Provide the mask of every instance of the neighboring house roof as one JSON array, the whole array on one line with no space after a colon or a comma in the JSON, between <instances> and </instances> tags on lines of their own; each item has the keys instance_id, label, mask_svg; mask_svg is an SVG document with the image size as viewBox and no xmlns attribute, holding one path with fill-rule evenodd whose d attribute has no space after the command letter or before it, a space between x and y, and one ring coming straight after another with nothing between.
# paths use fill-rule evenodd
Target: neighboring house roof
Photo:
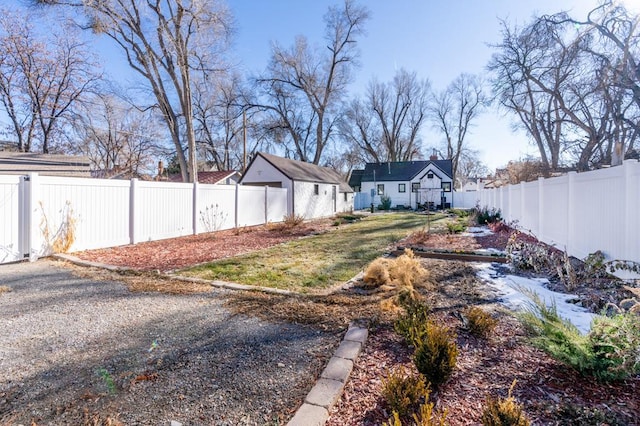
<instances>
[{"instance_id":1,"label":"neighboring house roof","mask_svg":"<svg viewBox=\"0 0 640 426\"><path fill-rule=\"evenodd\" d=\"M362 177L363 177L365 170L357 169L351 172L348 183L352 188L354 187L361 186Z\"/></svg>"},{"instance_id":2,"label":"neighboring house roof","mask_svg":"<svg viewBox=\"0 0 640 426\"><path fill-rule=\"evenodd\" d=\"M452 164L451 160L429 160L427 161L421 160L419 161L396 162L374 163L367 163L363 172L361 180L369 182L376 181L409 181L413 179L429 165L432 164L443 172L447 177L452 178Z\"/></svg>"},{"instance_id":3,"label":"neighboring house roof","mask_svg":"<svg viewBox=\"0 0 640 426\"><path fill-rule=\"evenodd\" d=\"M229 178L237 181L239 178L239 173L236 171L230 170L232 171L198 171L198 182L202 184L217 184L222 183ZM182 182L182 176L179 174L174 174L169 176L168 180L172 182ZM236 177L236 179L232 178Z\"/></svg>"},{"instance_id":4,"label":"neighboring house roof","mask_svg":"<svg viewBox=\"0 0 640 426\"><path fill-rule=\"evenodd\" d=\"M305 162L285 158L270 154L258 152L247 169L249 169L254 161L258 156L262 157L289 179L296 181L329 183L338 184L340 192L353 192L353 189L347 184L339 173L332 169Z\"/></svg>"},{"instance_id":5,"label":"neighboring house roof","mask_svg":"<svg viewBox=\"0 0 640 426\"><path fill-rule=\"evenodd\" d=\"M38 173L43 175L73 177L91 177L90 164L89 157L49 154L30 153L18 152L3 152L0 152L0 174L15 174Z\"/></svg>"}]
</instances>

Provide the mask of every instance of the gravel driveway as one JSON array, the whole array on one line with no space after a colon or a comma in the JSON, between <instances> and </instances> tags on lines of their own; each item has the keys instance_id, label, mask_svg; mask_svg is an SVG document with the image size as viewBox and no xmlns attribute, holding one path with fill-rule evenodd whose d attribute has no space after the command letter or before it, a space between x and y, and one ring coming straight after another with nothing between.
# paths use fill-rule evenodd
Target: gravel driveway
<instances>
[{"instance_id":1,"label":"gravel driveway","mask_svg":"<svg viewBox=\"0 0 640 426\"><path fill-rule=\"evenodd\" d=\"M100 281L77 277L57 263L43 260L35 263L0 265L0 286L8 286L12 291L0 293L0 425L36 424L71 425L92 424L169 425L172 420L187 425L281 424L289 419L310 388L339 340L339 336L300 325L267 322L251 317L234 315L223 306L226 290L215 290L209 293L185 296L154 293L131 293L123 283Z\"/></svg>"}]
</instances>

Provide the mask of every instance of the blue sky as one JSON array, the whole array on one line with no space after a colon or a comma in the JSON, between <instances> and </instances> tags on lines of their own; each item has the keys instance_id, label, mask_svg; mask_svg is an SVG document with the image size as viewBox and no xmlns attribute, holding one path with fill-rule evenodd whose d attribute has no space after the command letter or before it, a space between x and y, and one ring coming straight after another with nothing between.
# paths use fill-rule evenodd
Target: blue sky
<instances>
[{"instance_id":1,"label":"blue sky","mask_svg":"<svg viewBox=\"0 0 640 426\"><path fill-rule=\"evenodd\" d=\"M406 0L361 0L370 10L371 18L366 27L367 35L360 40L361 64L351 88L352 95L362 93L373 76L380 81L390 81L398 68L404 68L430 80L434 89L442 90L461 72L483 74L492 51L488 44L500 42L500 18L522 25L528 22L533 15L569 11L573 16L582 18L597 4L597 0ZM233 51L243 70L252 73L260 72L267 64L272 40L289 47L297 34L303 34L314 44L322 44L324 27L322 19L329 5L338 4L338 0L227 0L237 22L237 33ZM512 131L509 124L512 119L501 115L493 108L478 119L468 138L469 145L481 152L481 159L492 169L504 165L509 161L537 151L528 144L525 134ZM127 64L113 67L123 56L113 48L105 49L107 41L96 45L109 58L103 62L110 64L112 75L122 76ZM425 148L439 144L441 137L425 125L422 137ZM628 7L639 6L640 0L625 0ZM4 0L5 5L19 4L21 0Z\"/></svg>"}]
</instances>

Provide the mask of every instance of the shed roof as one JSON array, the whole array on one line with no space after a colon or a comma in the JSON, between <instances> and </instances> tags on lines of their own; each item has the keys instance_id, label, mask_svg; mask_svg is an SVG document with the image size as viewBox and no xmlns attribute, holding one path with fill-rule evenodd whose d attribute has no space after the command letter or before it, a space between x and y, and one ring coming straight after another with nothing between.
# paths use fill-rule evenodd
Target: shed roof
<instances>
[{"instance_id":1,"label":"shed roof","mask_svg":"<svg viewBox=\"0 0 640 426\"><path fill-rule=\"evenodd\" d=\"M43 175L75 177L91 177L90 170L90 161L88 157L51 154L32 153L3 151L0 154L0 174L15 174L38 173Z\"/></svg>"},{"instance_id":2,"label":"shed roof","mask_svg":"<svg viewBox=\"0 0 640 426\"><path fill-rule=\"evenodd\" d=\"M288 178L295 181L327 183L338 184L341 192L353 192L352 188L347 184L339 173L330 168L319 166L314 164L285 158L270 154L259 152L255 156L261 156L268 162Z\"/></svg>"},{"instance_id":3,"label":"shed roof","mask_svg":"<svg viewBox=\"0 0 640 426\"><path fill-rule=\"evenodd\" d=\"M360 180L369 182L374 181L408 181L413 179L430 164L432 164L442 171L450 178L452 178L452 164L451 160L422 160L418 161L395 162L373 163L367 163Z\"/></svg>"},{"instance_id":4,"label":"shed roof","mask_svg":"<svg viewBox=\"0 0 640 426\"><path fill-rule=\"evenodd\" d=\"M231 170L229 171L198 171L197 178L198 176L198 183L205 184L217 184L222 181L226 179L235 175L240 174L236 171ZM182 182L182 178L181 174L173 174L169 176L169 181L174 182Z\"/></svg>"}]
</instances>

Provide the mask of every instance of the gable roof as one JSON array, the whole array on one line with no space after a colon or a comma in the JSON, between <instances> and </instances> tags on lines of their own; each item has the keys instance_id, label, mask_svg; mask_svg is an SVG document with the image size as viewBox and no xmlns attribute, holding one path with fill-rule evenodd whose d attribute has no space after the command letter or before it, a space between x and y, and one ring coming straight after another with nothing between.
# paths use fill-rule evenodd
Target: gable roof
<instances>
[{"instance_id":1,"label":"gable roof","mask_svg":"<svg viewBox=\"0 0 640 426\"><path fill-rule=\"evenodd\" d=\"M198 183L205 184L217 184L222 181L234 175L239 173L236 171L230 170L232 171L198 171L197 178L198 176ZM181 174L173 174L169 176L168 180L172 182L182 182L182 178Z\"/></svg>"},{"instance_id":2,"label":"gable roof","mask_svg":"<svg viewBox=\"0 0 640 426\"><path fill-rule=\"evenodd\" d=\"M363 177L365 170L357 169L351 171L351 173L349 178L348 183L352 188L357 186L361 186L362 177Z\"/></svg>"},{"instance_id":3,"label":"gable roof","mask_svg":"<svg viewBox=\"0 0 640 426\"><path fill-rule=\"evenodd\" d=\"M341 192L354 192L351 188L335 170L310 163L289 159L266 153L258 152L250 164L247 169L249 169L257 157L261 156L269 163L288 178L295 181L314 182L338 184Z\"/></svg>"},{"instance_id":4,"label":"gable roof","mask_svg":"<svg viewBox=\"0 0 640 426\"><path fill-rule=\"evenodd\" d=\"M90 161L88 157L63 155L2 151L0 154L0 174L15 174L38 173L51 176L80 177L91 177L90 170Z\"/></svg>"},{"instance_id":5,"label":"gable roof","mask_svg":"<svg viewBox=\"0 0 640 426\"><path fill-rule=\"evenodd\" d=\"M419 161L393 162L375 163L367 163L361 177L361 181L373 182L374 181L409 181L413 179L430 164L432 164L443 172L447 177L452 178L452 160L421 160Z\"/></svg>"}]
</instances>

